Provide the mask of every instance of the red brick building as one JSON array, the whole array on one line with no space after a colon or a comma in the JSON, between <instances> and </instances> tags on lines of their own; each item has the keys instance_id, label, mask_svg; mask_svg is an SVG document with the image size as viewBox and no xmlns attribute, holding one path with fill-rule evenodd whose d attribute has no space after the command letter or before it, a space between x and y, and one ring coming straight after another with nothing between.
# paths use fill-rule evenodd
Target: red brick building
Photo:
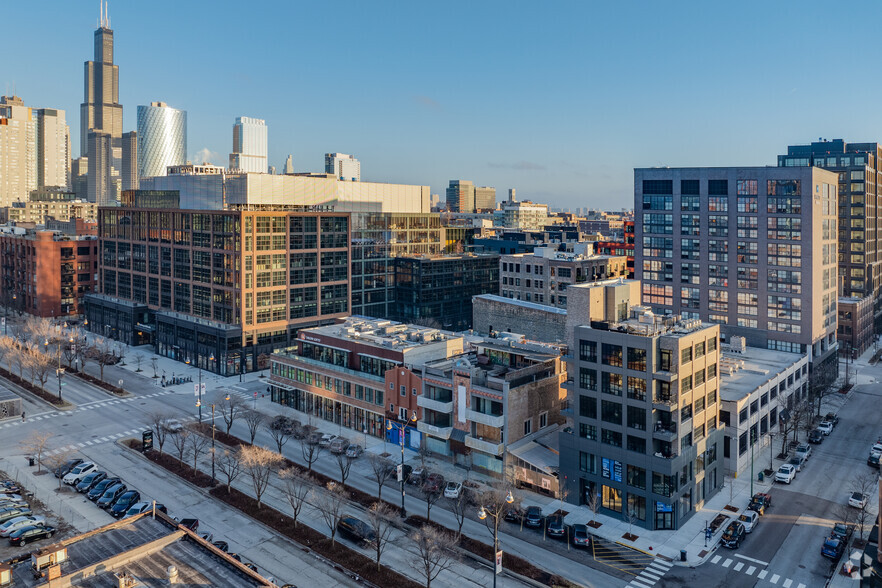
<instances>
[{"instance_id":1,"label":"red brick building","mask_svg":"<svg viewBox=\"0 0 882 588\"><path fill-rule=\"evenodd\" d=\"M635 241L634 220L625 220L623 223L623 235L624 237L622 241L599 241L595 243L595 252L600 255L624 255L627 257L628 279L634 279L634 257Z\"/></svg>"},{"instance_id":2,"label":"red brick building","mask_svg":"<svg viewBox=\"0 0 882 588\"><path fill-rule=\"evenodd\" d=\"M62 223L68 231L60 230L29 229L16 226L0 226L0 303L12 309L42 317L64 317L82 314L83 295L95 290L98 254L97 228L96 223L77 219L74 223Z\"/></svg>"}]
</instances>

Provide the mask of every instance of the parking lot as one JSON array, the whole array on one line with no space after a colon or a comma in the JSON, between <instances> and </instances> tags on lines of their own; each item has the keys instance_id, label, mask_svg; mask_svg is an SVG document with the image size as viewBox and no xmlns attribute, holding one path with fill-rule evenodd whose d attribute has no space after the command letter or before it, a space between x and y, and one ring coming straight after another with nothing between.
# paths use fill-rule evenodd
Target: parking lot
<instances>
[{"instance_id":1,"label":"parking lot","mask_svg":"<svg viewBox=\"0 0 882 588\"><path fill-rule=\"evenodd\" d=\"M21 490L15 494L21 495L31 512L27 516L43 517L46 525L53 526L56 530L51 540L43 540L24 547L12 547L7 537L0 538L0 562L5 560L27 554L36 546L57 541L76 534L76 530L61 517L48 507L47 503L58 503L57 495L50 498L48 495L39 496L26 487L16 483L16 487ZM8 481L14 481L12 476L0 470L0 483Z\"/></svg>"}]
</instances>

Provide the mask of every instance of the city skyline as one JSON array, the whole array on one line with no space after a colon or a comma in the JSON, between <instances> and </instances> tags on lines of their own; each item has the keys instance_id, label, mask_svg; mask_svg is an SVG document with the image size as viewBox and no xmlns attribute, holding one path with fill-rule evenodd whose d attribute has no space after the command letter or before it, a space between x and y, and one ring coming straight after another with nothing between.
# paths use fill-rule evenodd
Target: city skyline
<instances>
[{"instance_id":1,"label":"city skyline","mask_svg":"<svg viewBox=\"0 0 882 588\"><path fill-rule=\"evenodd\" d=\"M224 165L231 147L228 127L242 114L264 119L270 128L268 164L281 169L287 155L293 153L297 171L321 171L324 153L350 152L364 164L364 180L428 185L441 195L450 179L465 178L500 191L516 187L520 197L560 207L618 208L632 196L632 168L660 166L771 165L785 146L825 138L867 142L876 139L877 115L847 108L821 109L813 105L842 97L835 83L823 84L818 76L826 71L858 77L858 59L846 59L822 48L868 37L876 6L845 6L822 13L820 3L801 4L799 13L755 3L724 8L688 3L673 8L641 3L627 7L576 4L553 13L523 3L506 12L492 1L465 11L436 6L346 4L329 19L319 7L276 4L258 14L233 15L227 2L208 14L186 5L167 10L114 3L108 8L115 33L115 63L121 65L120 102L125 108L123 129L136 130L135 107L158 99L190 112L190 159ZM5 86L36 107L65 109L71 126L77 128L83 62L91 57L90 35L97 24L93 3L48 2L50 17L40 19L46 33L39 47L29 44L29 58L6 64ZM849 103L873 98L878 82L870 79L851 88ZM34 20L32 4L10 6L10 22ZM11 45L27 43L24 28L7 31ZM333 40L326 58L319 50ZM234 32L240 42L227 42Z\"/></svg>"}]
</instances>

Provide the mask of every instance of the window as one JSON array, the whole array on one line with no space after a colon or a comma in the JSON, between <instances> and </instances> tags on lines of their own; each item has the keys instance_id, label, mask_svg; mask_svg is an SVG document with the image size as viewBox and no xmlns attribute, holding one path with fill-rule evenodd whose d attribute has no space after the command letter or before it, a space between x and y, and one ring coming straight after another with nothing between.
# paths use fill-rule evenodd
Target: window
<instances>
[{"instance_id":1,"label":"window","mask_svg":"<svg viewBox=\"0 0 882 588\"><path fill-rule=\"evenodd\" d=\"M546 412L541 412L539 416L539 429L543 428L547 426L547 419L548 413Z\"/></svg>"},{"instance_id":2,"label":"window","mask_svg":"<svg viewBox=\"0 0 882 588\"><path fill-rule=\"evenodd\" d=\"M681 421L685 421L692 418L692 406L693 405L689 404L684 406L681 410Z\"/></svg>"},{"instance_id":3,"label":"window","mask_svg":"<svg viewBox=\"0 0 882 588\"><path fill-rule=\"evenodd\" d=\"M681 350L681 364L688 363L692 361L692 348L688 347Z\"/></svg>"},{"instance_id":4,"label":"window","mask_svg":"<svg viewBox=\"0 0 882 588\"><path fill-rule=\"evenodd\" d=\"M597 362L597 343L593 341L588 341L580 340L580 360L595 363Z\"/></svg>"},{"instance_id":5,"label":"window","mask_svg":"<svg viewBox=\"0 0 882 588\"><path fill-rule=\"evenodd\" d=\"M646 371L646 349L628 347L628 369L640 371Z\"/></svg>"},{"instance_id":6,"label":"window","mask_svg":"<svg viewBox=\"0 0 882 588\"><path fill-rule=\"evenodd\" d=\"M664 496L671 496L676 488L676 477L653 472L652 485L652 492Z\"/></svg>"},{"instance_id":7,"label":"window","mask_svg":"<svg viewBox=\"0 0 882 588\"><path fill-rule=\"evenodd\" d=\"M585 395L579 395L579 417L597 419L597 403L596 399Z\"/></svg>"},{"instance_id":8,"label":"window","mask_svg":"<svg viewBox=\"0 0 882 588\"><path fill-rule=\"evenodd\" d=\"M644 490L646 489L646 469L637 466L627 465L627 485Z\"/></svg>"},{"instance_id":9,"label":"window","mask_svg":"<svg viewBox=\"0 0 882 588\"><path fill-rule=\"evenodd\" d=\"M594 425L588 425L582 422L579 427L579 436L583 438L587 439L591 441L597 441L597 427Z\"/></svg>"},{"instance_id":10,"label":"window","mask_svg":"<svg viewBox=\"0 0 882 588\"><path fill-rule=\"evenodd\" d=\"M405 385L401 385L400 388L400 395L404 397L407 393L407 390Z\"/></svg>"},{"instance_id":11,"label":"window","mask_svg":"<svg viewBox=\"0 0 882 588\"><path fill-rule=\"evenodd\" d=\"M627 505L629 515L634 517L641 521L646 521L646 501L645 497L638 495L629 493L627 499L628 507Z\"/></svg>"},{"instance_id":12,"label":"window","mask_svg":"<svg viewBox=\"0 0 882 588\"><path fill-rule=\"evenodd\" d=\"M417 391L416 387L413 387L412 390L412 396L416 396L417 395Z\"/></svg>"},{"instance_id":13,"label":"window","mask_svg":"<svg viewBox=\"0 0 882 588\"><path fill-rule=\"evenodd\" d=\"M601 429L601 441L602 443L616 447L622 447L622 433L605 429Z\"/></svg>"},{"instance_id":14,"label":"window","mask_svg":"<svg viewBox=\"0 0 882 588\"><path fill-rule=\"evenodd\" d=\"M642 378L628 377L627 381L628 383L628 398L635 400L643 401L646 400L646 393L647 387L646 380Z\"/></svg>"},{"instance_id":15,"label":"window","mask_svg":"<svg viewBox=\"0 0 882 588\"><path fill-rule=\"evenodd\" d=\"M602 485L602 501L603 507L616 512L622 512L622 504L621 491L615 488L606 485Z\"/></svg>"},{"instance_id":16,"label":"window","mask_svg":"<svg viewBox=\"0 0 882 588\"><path fill-rule=\"evenodd\" d=\"M704 411L705 407L705 399L706 398L702 397L695 400L694 405L694 414L698 415L699 414Z\"/></svg>"},{"instance_id":17,"label":"window","mask_svg":"<svg viewBox=\"0 0 882 588\"><path fill-rule=\"evenodd\" d=\"M739 424L743 424L748 418L748 408L746 407L739 412Z\"/></svg>"},{"instance_id":18,"label":"window","mask_svg":"<svg viewBox=\"0 0 882 588\"><path fill-rule=\"evenodd\" d=\"M627 406L627 427L639 430L646 430L646 410L642 408L631 406Z\"/></svg>"},{"instance_id":19,"label":"window","mask_svg":"<svg viewBox=\"0 0 882 588\"><path fill-rule=\"evenodd\" d=\"M523 425L524 435L528 435L531 433L532 427L532 418L525 420Z\"/></svg>"},{"instance_id":20,"label":"window","mask_svg":"<svg viewBox=\"0 0 882 588\"><path fill-rule=\"evenodd\" d=\"M692 376L684 376L681 381L680 388L681 392L687 392L693 388L693 383Z\"/></svg>"},{"instance_id":21,"label":"window","mask_svg":"<svg viewBox=\"0 0 882 588\"><path fill-rule=\"evenodd\" d=\"M619 402L603 400L601 403L601 417L603 421L620 425L622 421L622 406Z\"/></svg>"},{"instance_id":22,"label":"window","mask_svg":"<svg viewBox=\"0 0 882 588\"><path fill-rule=\"evenodd\" d=\"M629 435L627 437L627 450L635 452L642 454L646 454L646 439Z\"/></svg>"},{"instance_id":23,"label":"window","mask_svg":"<svg viewBox=\"0 0 882 588\"><path fill-rule=\"evenodd\" d=\"M587 390L597 390L597 372L596 370L580 367L579 376L579 388Z\"/></svg>"},{"instance_id":24,"label":"window","mask_svg":"<svg viewBox=\"0 0 882 588\"><path fill-rule=\"evenodd\" d=\"M603 343L602 346L602 364L617 367L622 367L623 353L622 346Z\"/></svg>"},{"instance_id":25,"label":"window","mask_svg":"<svg viewBox=\"0 0 882 588\"><path fill-rule=\"evenodd\" d=\"M596 460L596 456L592 454L579 451L579 463L580 471L593 474L597 474Z\"/></svg>"},{"instance_id":26,"label":"window","mask_svg":"<svg viewBox=\"0 0 882 588\"><path fill-rule=\"evenodd\" d=\"M700 369L695 372L694 377L694 386L699 386L704 384L705 380L705 369Z\"/></svg>"},{"instance_id":27,"label":"window","mask_svg":"<svg viewBox=\"0 0 882 588\"><path fill-rule=\"evenodd\" d=\"M405 407L399 407L399 418L402 420L407 420L407 408Z\"/></svg>"},{"instance_id":28,"label":"window","mask_svg":"<svg viewBox=\"0 0 882 588\"><path fill-rule=\"evenodd\" d=\"M602 392L616 396L622 396L623 379L623 375L615 373L603 372L602 377Z\"/></svg>"}]
</instances>

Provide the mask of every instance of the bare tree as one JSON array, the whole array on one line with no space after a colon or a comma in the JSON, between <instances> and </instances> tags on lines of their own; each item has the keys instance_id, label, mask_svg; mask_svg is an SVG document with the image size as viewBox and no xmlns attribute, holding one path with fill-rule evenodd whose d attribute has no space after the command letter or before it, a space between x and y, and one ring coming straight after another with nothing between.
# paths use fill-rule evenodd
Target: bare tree
<instances>
[{"instance_id":1,"label":"bare tree","mask_svg":"<svg viewBox=\"0 0 882 588\"><path fill-rule=\"evenodd\" d=\"M18 373L19 380L24 380L23 374L27 364L29 352L27 344L16 343L16 345L9 350L8 357L8 364L11 368L15 368Z\"/></svg>"},{"instance_id":2,"label":"bare tree","mask_svg":"<svg viewBox=\"0 0 882 588\"><path fill-rule=\"evenodd\" d=\"M239 456L239 452L234 450L225 449L221 452L216 452L216 467L226 479L226 483L228 494L231 493L231 485L241 473L241 462Z\"/></svg>"},{"instance_id":3,"label":"bare tree","mask_svg":"<svg viewBox=\"0 0 882 588\"><path fill-rule=\"evenodd\" d=\"M332 541L335 545L335 537L338 524L343 516L343 512L346 501L346 496L342 486L334 482L329 482L324 490L314 490L313 504L318 509L322 519L328 526Z\"/></svg>"},{"instance_id":4,"label":"bare tree","mask_svg":"<svg viewBox=\"0 0 882 588\"><path fill-rule=\"evenodd\" d=\"M104 381L103 375L105 366L113 363L115 358L113 354L113 350L111 345L106 340L102 339L101 342L94 346L95 354L94 360L99 364L99 376L101 381Z\"/></svg>"},{"instance_id":5,"label":"bare tree","mask_svg":"<svg viewBox=\"0 0 882 588\"><path fill-rule=\"evenodd\" d=\"M63 346L62 349L63 356L69 369L73 369L73 362L77 357L76 344L82 337L75 327L69 335L69 340L58 343Z\"/></svg>"},{"instance_id":6,"label":"bare tree","mask_svg":"<svg viewBox=\"0 0 882 588\"><path fill-rule=\"evenodd\" d=\"M55 436L51 433L38 431L34 431L25 439L20 442L22 449L31 456L35 458L38 468L37 474L42 472L42 461L49 442Z\"/></svg>"},{"instance_id":7,"label":"bare tree","mask_svg":"<svg viewBox=\"0 0 882 588\"><path fill-rule=\"evenodd\" d=\"M135 373L139 373L143 371L141 366L145 358L144 358L143 354L139 353L134 354L134 359L136 367Z\"/></svg>"},{"instance_id":8,"label":"bare tree","mask_svg":"<svg viewBox=\"0 0 882 588\"><path fill-rule=\"evenodd\" d=\"M590 494L587 503L592 513L592 521L590 522L597 524L597 514L601 505L601 496L597 493L596 488L591 487Z\"/></svg>"},{"instance_id":9,"label":"bare tree","mask_svg":"<svg viewBox=\"0 0 882 588\"><path fill-rule=\"evenodd\" d=\"M250 443L253 444L258 431L266 421L266 417L261 413L250 409L243 410L243 418L247 425L250 437Z\"/></svg>"},{"instance_id":10,"label":"bare tree","mask_svg":"<svg viewBox=\"0 0 882 588\"><path fill-rule=\"evenodd\" d=\"M170 434L170 439L178 458L182 465L184 464L184 457L189 445L189 437L192 433L186 428Z\"/></svg>"},{"instance_id":11,"label":"bare tree","mask_svg":"<svg viewBox=\"0 0 882 588\"><path fill-rule=\"evenodd\" d=\"M635 537L632 532L634 522L638 520L637 514L634 508L630 505L626 505L623 511L623 519L628 525L628 533L627 540L633 541Z\"/></svg>"},{"instance_id":12,"label":"bare tree","mask_svg":"<svg viewBox=\"0 0 882 588\"><path fill-rule=\"evenodd\" d=\"M779 435L782 440L782 446L781 455L786 454L790 435L794 434L794 440L798 442L798 432L802 423L805 410L805 405L797 401L792 402L792 406L788 409L787 400L783 395L779 394L779 409L778 413L779 423Z\"/></svg>"},{"instance_id":13,"label":"bare tree","mask_svg":"<svg viewBox=\"0 0 882 588\"><path fill-rule=\"evenodd\" d=\"M68 448L64 448L47 455L45 459L47 466L50 471L53 471L64 465L71 457L74 453L72 449ZM58 477L58 487L62 488L62 478Z\"/></svg>"},{"instance_id":14,"label":"bare tree","mask_svg":"<svg viewBox=\"0 0 882 588\"><path fill-rule=\"evenodd\" d=\"M367 512L368 522L374 533L375 541L373 546L376 554L377 569L380 570L380 560L383 552L395 528L393 523L396 512L396 510L383 502L375 502Z\"/></svg>"},{"instance_id":15,"label":"bare tree","mask_svg":"<svg viewBox=\"0 0 882 588\"><path fill-rule=\"evenodd\" d=\"M416 549L416 557L412 564L414 568L426 582L426 588L430 588L431 584L438 576L442 572L452 567L456 560L456 556L454 551L455 539L452 535L427 525L424 525L419 529L410 534L411 543Z\"/></svg>"},{"instance_id":16,"label":"bare tree","mask_svg":"<svg viewBox=\"0 0 882 588\"><path fill-rule=\"evenodd\" d=\"M470 507L468 494L469 490L464 486L456 498L446 497L446 504L449 511L454 515L457 525L456 536L457 540L461 537L463 524L466 518L467 509Z\"/></svg>"},{"instance_id":17,"label":"bare tree","mask_svg":"<svg viewBox=\"0 0 882 588\"><path fill-rule=\"evenodd\" d=\"M251 446L239 445L239 457L243 471L247 474L251 481L259 509L262 504L262 496L269 484L270 475L283 463L284 459L280 454L259 446Z\"/></svg>"},{"instance_id":18,"label":"bare tree","mask_svg":"<svg viewBox=\"0 0 882 588\"><path fill-rule=\"evenodd\" d=\"M427 521L431 521L430 514L432 506L439 501L443 494L443 488L438 488L437 491L427 491L424 485L423 490L424 498L426 502L427 508L427 512L426 517Z\"/></svg>"},{"instance_id":19,"label":"bare tree","mask_svg":"<svg viewBox=\"0 0 882 588\"><path fill-rule=\"evenodd\" d=\"M15 347L15 342L13 338L8 336L0 336L0 364L2 362Z\"/></svg>"},{"instance_id":20,"label":"bare tree","mask_svg":"<svg viewBox=\"0 0 882 588\"><path fill-rule=\"evenodd\" d=\"M39 381L41 390L45 393L45 385L49 377L50 373L53 369L54 363L50 357L33 347L32 347L27 356L26 363L31 380L32 385Z\"/></svg>"},{"instance_id":21,"label":"bare tree","mask_svg":"<svg viewBox=\"0 0 882 588\"><path fill-rule=\"evenodd\" d=\"M382 490L385 481L390 479L395 471L393 464L388 460L373 453L369 453L367 457L371 472L370 475L373 480L377 482L378 486L378 498L381 498Z\"/></svg>"},{"instance_id":22,"label":"bare tree","mask_svg":"<svg viewBox=\"0 0 882 588\"><path fill-rule=\"evenodd\" d=\"M155 357L151 357L150 361L153 373L153 379L158 378L157 367L158 369L158 358L154 356Z\"/></svg>"},{"instance_id":23,"label":"bare tree","mask_svg":"<svg viewBox=\"0 0 882 588\"><path fill-rule=\"evenodd\" d=\"M244 400L239 396L231 394L218 394L215 404L220 409L220 413L224 421L226 429L226 433L229 434L232 426L236 419L240 417L242 412L245 408Z\"/></svg>"},{"instance_id":24,"label":"bare tree","mask_svg":"<svg viewBox=\"0 0 882 588\"><path fill-rule=\"evenodd\" d=\"M29 316L25 322L20 332L21 335L37 345L42 345L47 342L51 342L55 337L55 327L49 319L35 316Z\"/></svg>"},{"instance_id":25,"label":"bare tree","mask_svg":"<svg viewBox=\"0 0 882 588\"><path fill-rule=\"evenodd\" d=\"M304 437L300 442L302 455L307 464L307 468L311 473L313 464L318 460L324 448L316 443L310 443L308 437Z\"/></svg>"},{"instance_id":26,"label":"bare tree","mask_svg":"<svg viewBox=\"0 0 882 588\"><path fill-rule=\"evenodd\" d=\"M170 432L168 428L168 424L171 418L168 413L160 411L156 411L148 414L148 425L153 432L157 444L159 449L159 453L162 454L163 450L163 446Z\"/></svg>"},{"instance_id":27,"label":"bare tree","mask_svg":"<svg viewBox=\"0 0 882 588\"><path fill-rule=\"evenodd\" d=\"M347 478L349 477L353 459L346 456L345 452L336 455L336 461L341 474L341 485L345 486Z\"/></svg>"},{"instance_id":28,"label":"bare tree","mask_svg":"<svg viewBox=\"0 0 882 588\"><path fill-rule=\"evenodd\" d=\"M855 519L860 535L860 539L863 540L865 528L868 523L872 523L873 517L869 510L870 500L878 496L878 492L879 474L874 472L865 472L853 480L852 485L852 492L861 494L863 499L861 507L856 510Z\"/></svg>"},{"instance_id":29,"label":"bare tree","mask_svg":"<svg viewBox=\"0 0 882 588\"><path fill-rule=\"evenodd\" d=\"M279 453L281 453L284 446L291 437L296 426L296 422L289 418L283 415L276 415L265 427L276 444Z\"/></svg>"},{"instance_id":30,"label":"bare tree","mask_svg":"<svg viewBox=\"0 0 882 588\"><path fill-rule=\"evenodd\" d=\"M193 461L193 471L196 475L199 456L203 454L208 447L211 441L210 439L194 431L193 431L188 440L189 451Z\"/></svg>"},{"instance_id":31,"label":"bare tree","mask_svg":"<svg viewBox=\"0 0 882 588\"><path fill-rule=\"evenodd\" d=\"M283 488L283 492L292 509L295 528L296 528L299 515L306 503L306 500L310 493L316 482L309 473L302 472L296 468L289 468L280 472L280 477L285 480L285 484Z\"/></svg>"},{"instance_id":32,"label":"bare tree","mask_svg":"<svg viewBox=\"0 0 882 588\"><path fill-rule=\"evenodd\" d=\"M79 360L80 367L81 373L86 373L86 367L88 362L92 360L94 352L93 350L93 346L88 344L77 345L77 356Z\"/></svg>"}]
</instances>

